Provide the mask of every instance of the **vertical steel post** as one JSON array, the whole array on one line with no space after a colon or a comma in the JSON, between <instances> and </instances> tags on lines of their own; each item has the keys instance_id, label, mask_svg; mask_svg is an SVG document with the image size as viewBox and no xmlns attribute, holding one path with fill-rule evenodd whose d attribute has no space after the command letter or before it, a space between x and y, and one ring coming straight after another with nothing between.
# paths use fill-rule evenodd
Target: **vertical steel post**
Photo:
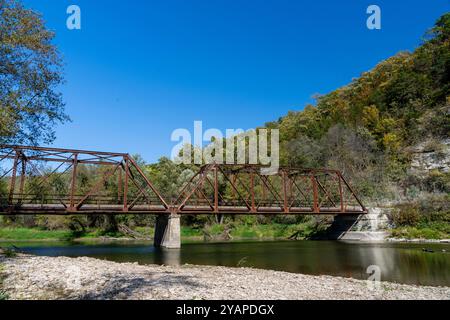
<instances>
[{"instance_id":1,"label":"vertical steel post","mask_svg":"<svg viewBox=\"0 0 450 320\"><path fill-rule=\"evenodd\" d=\"M219 212L218 197L218 169L217 164L214 169L214 209L215 213L217 213Z\"/></svg>"},{"instance_id":2,"label":"vertical steel post","mask_svg":"<svg viewBox=\"0 0 450 320\"><path fill-rule=\"evenodd\" d=\"M235 174L232 174L231 181L232 181L232 185L235 186L236 184L236 178ZM232 194L233 200L234 200L236 196L236 192L234 188L232 188Z\"/></svg>"},{"instance_id":3,"label":"vertical steel post","mask_svg":"<svg viewBox=\"0 0 450 320\"><path fill-rule=\"evenodd\" d=\"M288 189L289 195L289 200L291 201L295 200L293 198L293 188L295 176L291 176L293 177L289 178L289 191Z\"/></svg>"},{"instance_id":4,"label":"vertical steel post","mask_svg":"<svg viewBox=\"0 0 450 320\"><path fill-rule=\"evenodd\" d=\"M340 173L336 173L338 181L339 186L340 202L340 209L343 214L344 211L344 202L343 191L341 178L339 174Z\"/></svg>"},{"instance_id":5,"label":"vertical steel post","mask_svg":"<svg viewBox=\"0 0 450 320\"><path fill-rule=\"evenodd\" d=\"M283 169L282 174L282 180L283 192L283 196L284 204L283 202L284 211L285 213L289 213L288 202L287 186L286 173Z\"/></svg>"},{"instance_id":6,"label":"vertical steel post","mask_svg":"<svg viewBox=\"0 0 450 320\"><path fill-rule=\"evenodd\" d=\"M18 162L19 158L19 153L16 149L15 159L14 157L13 169L10 184L9 201L9 205L12 205L13 201L14 194L15 188L15 183L17 171Z\"/></svg>"},{"instance_id":7,"label":"vertical steel post","mask_svg":"<svg viewBox=\"0 0 450 320\"><path fill-rule=\"evenodd\" d=\"M255 200L255 196L254 179L254 173L252 170L250 173L250 184L251 202L251 211L252 213L256 212Z\"/></svg>"},{"instance_id":8,"label":"vertical steel post","mask_svg":"<svg viewBox=\"0 0 450 320\"><path fill-rule=\"evenodd\" d=\"M123 211L126 212L128 211L127 199L128 189L129 171L129 162L128 157L124 157L125 167L125 175L124 184L123 203Z\"/></svg>"},{"instance_id":9,"label":"vertical steel post","mask_svg":"<svg viewBox=\"0 0 450 320\"><path fill-rule=\"evenodd\" d=\"M70 201L70 211L75 211L75 201L74 196L75 198L76 184L77 169L78 163L78 154L76 153L74 153L73 163L72 178L71 186Z\"/></svg>"},{"instance_id":10,"label":"vertical steel post","mask_svg":"<svg viewBox=\"0 0 450 320\"><path fill-rule=\"evenodd\" d=\"M122 192L122 182L123 184L122 177L122 170L119 166L118 175L118 204L122 203L121 202Z\"/></svg>"},{"instance_id":11,"label":"vertical steel post","mask_svg":"<svg viewBox=\"0 0 450 320\"><path fill-rule=\"evenodd\" d=\"M317 183L314 173L311 173L311 178L313 193L313 209L315 213L319 213L318 193Z\"/></svg>"},{"instance_id":12,"label":"vertical steel post","mask_svg":"<svg viewBox=\"0 0 450 320\"><path fill-rule=\"evenodd\" d=\"M262 197L263 203L265 203L267 196L267 192L265 183L263 183L261 184L262 188ZM262 176L260 179L261 183L262 181Z\"/></svg>"},{"instance_id":13,"label":"vertical steel post","mask_svg":"<svg viewBox=\"0 0 450 320\"><path fill-rule=\"evenodd\" d=\"M23 154L22 156L21 163L22 164L21 169L21 175L19 191L20 193L20 201L24 200L23 199L23 195L25 182L26 176L26 158Z\"/></svg>"}]
</instances>

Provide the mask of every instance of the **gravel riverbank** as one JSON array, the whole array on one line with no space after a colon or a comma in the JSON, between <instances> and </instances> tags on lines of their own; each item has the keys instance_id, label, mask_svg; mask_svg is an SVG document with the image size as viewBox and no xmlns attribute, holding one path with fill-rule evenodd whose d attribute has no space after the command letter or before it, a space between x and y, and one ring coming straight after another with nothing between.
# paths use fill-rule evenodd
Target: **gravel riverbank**
<instances>
[{"instance_id":1,"label":"gravel riverbank","mask_svg":"<svg viewBox=\"0 0 450 320\"><path fill-rule=\"evenodd\" d=\"M185 265L177 267L150 265L140 265L133 263L118 263L90 258L47 257L24 255L8 258L0 255L1 271L3 280L1 289L12 299L446 299L450 299L450 287L423 287L382 282L380 289L370 290L366 281L328 276L314 276L258 269Z\"/></svg>"}]
</instances>

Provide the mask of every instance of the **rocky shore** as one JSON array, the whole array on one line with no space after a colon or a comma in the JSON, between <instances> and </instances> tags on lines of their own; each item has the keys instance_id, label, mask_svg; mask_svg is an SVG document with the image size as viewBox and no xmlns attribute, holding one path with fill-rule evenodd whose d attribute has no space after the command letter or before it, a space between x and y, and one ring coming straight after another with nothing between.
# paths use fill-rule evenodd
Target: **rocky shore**
<instances>
[{"instance_id":1,"label":"rocky shore","mask_svg":"<svg viewBox=\"0 0 450 320\"><path fill-rule=\"evenodd\" d=\"M423 287L382 282L379 288L369 288L366 281L328 276L313 276L283 272L245 268L237 268L185 265L177 267L150 265L139 265L135 263L118 263L90 258L43 257L24 255L8 258L0 255L1 289L9 299L446 299L450 299L450 287Z\"/></svg>"}]
</instances>

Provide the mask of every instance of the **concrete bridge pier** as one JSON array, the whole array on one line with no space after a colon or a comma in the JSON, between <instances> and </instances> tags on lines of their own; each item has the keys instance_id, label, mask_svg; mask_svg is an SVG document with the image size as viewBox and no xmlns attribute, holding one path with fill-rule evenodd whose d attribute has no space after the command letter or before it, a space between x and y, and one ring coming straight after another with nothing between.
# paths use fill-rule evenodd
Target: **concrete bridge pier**
<instances>
[{"instance_id":1,"label":"concrete bridge pier","mask_svg":"<svg viewBox=\"0 0 450 320\"><path fill-rule=\"evenodd\" d=\"M181 244L180 215L172 213L173 214L158 215L156 221L154 239L154 246L163 248L172 249L177 249L181 248Z\"/></svg>"}]
</instances>

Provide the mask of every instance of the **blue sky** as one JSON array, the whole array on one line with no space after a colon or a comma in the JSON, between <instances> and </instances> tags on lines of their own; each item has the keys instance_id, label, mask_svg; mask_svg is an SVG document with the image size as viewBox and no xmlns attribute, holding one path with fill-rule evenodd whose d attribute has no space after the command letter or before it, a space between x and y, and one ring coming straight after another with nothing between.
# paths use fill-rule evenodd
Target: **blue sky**
<instances>
[{"instance_id":1,"label":"blue sky","mask_svg":"<svg viewBox=\"0 0 450 320\"><path fill-rule=\"evenodd\" d=\"M55 43L64 57L66 82L62 88L67 112L74 122L58 126L54 146L134 153L140 153L148 162L154 162L161 156L169 156L172 148L177 143L169 141L172 131L178 128L193 130L193 122L201 119L205 128L235 128L250 129L279 118L291 110L301 110L318 93L326 93L347 83L382 60L402 50L412 50L419 45L424 32L431 27L439 16L450 10L450 1L398 0L297 1L225 0L171 0L157 1L135 0L120 1L116 0L24 0L24 4L41 12L49 28L56 32ZM366 26L366 8L372 4L380 5L382 12L382 30L368 30ZM66 26L66 9L71 3L81 7L82 30L68 30Z\"/></svg>"}]
</instances>

